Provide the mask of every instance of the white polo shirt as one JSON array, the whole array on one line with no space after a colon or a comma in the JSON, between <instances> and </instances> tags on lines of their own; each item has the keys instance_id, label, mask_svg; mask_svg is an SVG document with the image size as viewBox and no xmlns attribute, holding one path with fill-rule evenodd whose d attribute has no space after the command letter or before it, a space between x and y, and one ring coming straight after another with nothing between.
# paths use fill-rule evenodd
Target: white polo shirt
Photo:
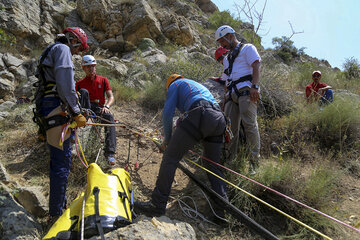
<instances>
[{"instance_id":1,"label":"white polo shirt","mask_svg":"<svg viewBox=\"0 0 360 240\"><path fill-rule=\"evenodd\" d=\"M229 85L228 80L230 79L234 81L235 81L244 76L248 75L252 75L253 69L251 66L252 62L253 63L257 60L261 61L261 58L257 51L256 47L254 45L250 44L244 44L233 64L232 72L230 76L226 75L224 72L229 66L229 62L227 57L224 58L223 65L223 70L222 79L226 80L226 85ZM241 82L237 84L236 85L237 89L239 89L247 86L247 87L251 88L252 83L249 81L244 81L246 82ZM231 56L231 53L229 53L229 56Z\"/></svg>"}]
</instances>

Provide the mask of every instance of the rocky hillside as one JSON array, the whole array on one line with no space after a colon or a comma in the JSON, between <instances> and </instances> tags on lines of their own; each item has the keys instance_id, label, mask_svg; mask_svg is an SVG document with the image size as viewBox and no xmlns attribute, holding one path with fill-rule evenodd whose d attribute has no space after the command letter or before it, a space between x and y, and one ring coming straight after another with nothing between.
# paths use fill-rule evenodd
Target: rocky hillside
<instances>
[{"instance_id":1,"label":"rocky hillside","mask_svg":"<svg viewBox=\"0 0 360 240\"><path fill-rule=\"evenodd\" d=\"M214 29L209 28L209 16L219 9L209 0L11 0L0 0L0 126L2 130L0 134L0 239L40 239L46 224L46 199L48 162L39 161L48 155L45 144L36 143L36 126L31 122L32 112L32 105L15 105L20 96L32 97L34 90L33 84L38 80L34 75L37 61L43 49L53 41L57 33L70 26L79 26L88 34L90 49L87 53L95 55L98 63L97 70L99 74L109 77L117 100L113 109L115 117L134 127L144 126L144 132L159 128L160 118L158 113L149 112L131 100L151 84L162 85L169 73L187 73L189 77L199 81L205 81L209 76L219 74L221 67L212 57L216 46L213 37ZM165 217L157 219L140 218L137 223L108 235L109 239L219 239L231 236L235 239L251 239L254 235L241 227L220 233L218 228L181 217L181 210L175 206L175 200L170 207L173 211ZM286 92L277 85L278 80L287 80L293 77L292 73L294 66L284 64L274 51L259 48L264 64L262 74L268 85L262 87L264 102L269 103L261 105L261 110L270 120L289 113L294 102L292 96L298 94L295 90ZM145 141L140 143L140 158L145 159L143 164L147 166L136 173L133 180L140 193L139 199L146 200L154 185L161 157L160 153L154 153L153 144ZM117 159L124 164L127 158L128 141L137 139L121 129L117 134L118 146ZM83 177L81 167L74 165L70 179L72 188L68 190L68 199L73 199L83 187L76 178L77 174ZM176 193L183 194L184 189L199 197L199 191L180 173L177 177L179 183L174 186ZM286 153L286 149L274 142L280 138L278 133L269 136L270 131L263 135L262 143L265 155L270 155L270 145L274 143L276 148ZM324 60L320 61L304 54L296 61L308 62L329 72L337 72ZM162 103L161 93L155 88L155 95L160 99L143 100L145 106L156 110ZM218 99L220 100L222 87L213 82L204 82ZM74 55L73 59L76 69L76 81L84 76L80 66L81 57ZM359 189L354 188L354 200L350 200L351 209L357 209L356 197L360 196ZM243 28L252 29L251 24L243 23ZM351 215L350 221L356 222L357 216ZM260 124L264 130L268 119ZM346 187L352 188L350 178ZM207 208L204 201L203 208Z\"/></svg>"}]
</instances>

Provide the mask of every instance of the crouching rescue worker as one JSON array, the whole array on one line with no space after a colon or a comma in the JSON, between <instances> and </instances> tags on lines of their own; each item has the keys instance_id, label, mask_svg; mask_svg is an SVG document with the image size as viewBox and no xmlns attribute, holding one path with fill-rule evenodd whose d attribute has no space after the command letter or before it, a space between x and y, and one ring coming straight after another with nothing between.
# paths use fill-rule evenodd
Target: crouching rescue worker
<instances>
[{"instance_id":1,"label":"crouching rescue worker","mask_svg":"<svg viewBox=\"0 0 360 240\"><path fill-rule=\"evenodd\" d=\"M105 77L96 74L96 59L91 55L84 55L82 62L82 68L86 75L87 76L76 83L76 90L80 92L81 96L80 101L83 108L91 109L95 114L104 119L100 122L107 124L114 123L114 118L110 110L110 106L113 104L114 100L113 94L110 85L109 80ZM114 157L116 149L116 132L115 127L105 127L105 146L104 153L107 160L110 165L115 165L115 159ZM104 98L106 94L107 99Z\"/></svg>"},{"instance_id":2,"label":"crouching rescue worker","mask_svg":"<svg viewBox=\"0 0 360 240\"><path fill-rule=\"evenodd\" d=\"M66 134L62 146L60 143L61 132L64 124L74 120L79 128L86 124L86 119L81 113L81 109L75 89L74 72L74 66L72 60L72 55L84 51L88 49L88 41L86 33L80 28L76 27L70 27L65 29L63 33L58 35L54 44L46 48L41 56L39 68L42 75L44 88L40 100L41 107L40 108L41 115L45 117L46 133L46 138L50 152L50 172L49 219L49 225L63 213L63 210L66 206L66 192L71 163L72 161L71 156L70 133Z\"/></svg>"},{"instance_id":3,"label":"crouching rescue worker","mask_svg":"<svg viewBox=\"0 0 360 240\"><path fill-rule=\"evenodd\" d=\"M205 157L217 163L220 161L223 136L226 126L226 120L215 99L206 87L192 80L186 79L178 74L173 74L168 79L166 85L167 95L162 118L164 130L164 141L162 145L163 149L165 149L156 184L152 194L151 200L147 202L135 202L134 209L136 213L142 213L148 216L159 216L165 214L165 211L178 163L188 151L197 143L201 140L203 140L204 153ZM227 200L226 183L213 175L208 173L208 177L210 181L212 189ZM184 116L172 135L172 128L173 118L176 107ZM212 172L224 178L224 176L220 168L214 164L205 161L208 169Z\"/></svg>"}]
</instances>

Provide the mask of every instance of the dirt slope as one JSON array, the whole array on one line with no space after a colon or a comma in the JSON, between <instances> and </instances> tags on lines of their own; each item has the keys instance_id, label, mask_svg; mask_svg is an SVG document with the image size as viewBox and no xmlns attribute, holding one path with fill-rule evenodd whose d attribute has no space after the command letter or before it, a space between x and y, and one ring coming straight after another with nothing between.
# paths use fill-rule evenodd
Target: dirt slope
<instances>
[{"instance_id":1,"label":"dirt slope","mask_svg":"<svg viewBox=\"0 0 360 240\"><path fill-rule=\"evenodd\" d=\"M12 186L18 185L25 186L42 186L44 196L48 196L48 174L49 158L46 145L37 141L36 134L36 127L32 124L28 123L4 132L7 141L0 141L1 160L14 183L8 183ZM162 156L153 142L146 137L134 134L126 128L118 127L117 132L117 140L116 167L125 167L128 163L136 199L141 200L148 200L154 187ZM207 216L211 216L208 204L200 191L179 169L175 176L176 181L173 186L170 203L166 214L171 218L177 219L191 223L200 239L219 239L223 238L240 239L258 239L245 226L230 224L229 228L223 228L209 224L200 220L194 220L185 216L175 199L187 196L191 196L198 206L198 211ZM123 104L112 108L115 119L132 129L140 132L149 137L160 137L161 123L161 113L148 112L135 104ZM339 182L344 187L338 198L333 202L342 202L337 218L348 223L355 224L359 222L360 210L360 179L351 176L347 176ZM78 158L74 157L69 182L67 197L70 203L84 189L86 178L86 170L80 162ZM87 156L88 162L93 162L99 149L102 145L99 135L95 134L96 147ZM359 235L350 230L343 228L348 239L356 239ZM192 168L190 169L206 181L205 174L200 170ZM98 161L99 165L106 171L107 165L101 156ZM45 224L45 219L38 219L41 223ZM135 169L137 160L139 168ZM191 202L188 198L186 201L189 205ZM130 157L128 158L130 143ZM194 155L188 157L195 159Z\"/></svg>"}]
</instances>

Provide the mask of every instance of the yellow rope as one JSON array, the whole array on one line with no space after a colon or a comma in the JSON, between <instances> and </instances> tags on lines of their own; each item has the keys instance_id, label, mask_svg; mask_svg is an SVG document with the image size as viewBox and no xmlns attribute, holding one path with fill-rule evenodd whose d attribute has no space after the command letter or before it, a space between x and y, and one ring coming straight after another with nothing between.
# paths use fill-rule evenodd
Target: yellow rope
<instances>
[{"instance_id":1,"label":"yellow rope","mask_svg":"<svg viewBox=\"0 0 360 240\"><path fill-rule=\"evenodd\" d=\"M80 151L82 155L84 161L87 167L89 167L89 166L86 159L81 145L78 135L76 133L76 139L78 143Z\"/></svg>"},{"instance_id":2,"label":"yellow rope","mask_svg":"<svg viewBox=\"0 0 360 240\"><path fill-rule=\"evenodd\" d=\"M217 175L209 170L198 164L187 158L183 158L186 160L194 164L213 175L239 190L246 194L250 196L267 206L287 217L294 221L300 225L310 230L326 239L332 240L333 239L311 227L286 213L264 201L252 194L242 189L234 184L223 178ZM125 125L119 124L103 124L87 123L88 125L105 126L117 126L126 127ZM143 136L149 139L158 144L162 144L157 141L157 140L147 136L139 132L130 129L128 130L132 132Z\"/></svg>"},{"instance_id":3,"label":"yellow rope","mask_svg":"<svg viewBox=\"0 0 360 240\"><path fill-rule=\"evenodd\" d=\"M304 223L303 223L295 218L275 207L264 201L252 194L242 189L234 184L223 178L217 175L209 170L198 164L187 158L183 158L186 160L192 163L211 174L222 180L232 186L236 188L246 194L252 197L269 207L283 215L287 217L304 227L310 230L327 239L331 240L332 238L329 237L313 228Z\"/></svg>"}]
</instances>

